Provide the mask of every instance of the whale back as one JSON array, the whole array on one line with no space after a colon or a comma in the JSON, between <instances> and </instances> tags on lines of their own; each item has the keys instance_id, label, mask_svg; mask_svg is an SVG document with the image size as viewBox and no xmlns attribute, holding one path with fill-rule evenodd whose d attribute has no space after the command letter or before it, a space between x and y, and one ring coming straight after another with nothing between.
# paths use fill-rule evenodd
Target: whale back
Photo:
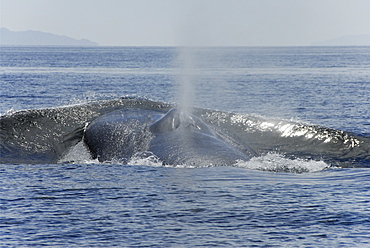
<instances>
[{"instance_id":1,"label":"whale back","mask_svg":"<svg viewBox=\"0 0 370 248\"><path fill-rule=\"evenodd\" d=\"M149 130L155 135L149 144L149 150L158 157L164 164L179 165L210 166L220 166L233 165L239 160L249 161L250 157L234 146L227 142L214 132L199 118L195 116L186 114L175 109L172 109L160 119L150 125Z\"/></svg>"},{"instance_id":2,"label":"whale back","mask_svg":"<svg viewBox=\"0 0 370 248\"><path fill-rule=\"evenodd\" d=\"M155 116L159 112L139 109L121 109L108 113L97 118L88 125L85 131L84 139L85 143L89 148L93 158L102 162L105 161L117 161L125 163L135 154L147 149L147 145L151 137L150 132L147 132L147 128L150 123L152 123L154 114Z\"/></svg>"},{"instance_id":3,"label":"whale back","mask_svg":"<svg viewBox=\"0 0 370 248\"><path fill-rule=\"evenodd\" d=\"M160 133L172 131L176 129L180 126L180 113L175 109L171 109L161 118L150 125L149 130L153 133Z\"/></svg>"},{"instance_id":4,"label":"whale back","mask_svg":"<svg viewBox=\"0 0 370 248\"><path fill-rule=\"evenodd\" d=\"M164 164L179 165L210 166L231 165L235 164L238 160L249 160L249 156L235 146L226 141L209 127L199 118L193 115L186 114L176 109L171 109L159 119L161 112L148 110L136 109L120 109L101 116L92 121L86 128L84 136L84 140L94 158L96 158L100 161L118 161L126 164L131 158L137 154L148 151L158 157Z\"/></svg>"},{"instance_id":5,"label":"whale back","mask_svg":"<svg viewBox=\"0 0 370 248\"><path fill-rule=\"evenodd\" d=\"M182 112L175 108L173 108L167 112L164 116L156 121L150 125L149 129L152 133L156 134L161 133L174 131L179 128L192 129L202 133L210 135L214 135L210 128L199 118L193 115L189 115L183 112Z\"/></svg>"}]
</instances>

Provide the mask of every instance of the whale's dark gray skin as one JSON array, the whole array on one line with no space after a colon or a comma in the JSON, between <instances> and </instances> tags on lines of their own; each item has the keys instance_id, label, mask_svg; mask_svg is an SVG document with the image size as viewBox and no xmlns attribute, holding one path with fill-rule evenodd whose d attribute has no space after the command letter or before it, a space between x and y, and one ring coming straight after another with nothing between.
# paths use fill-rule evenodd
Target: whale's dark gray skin
<instances>
[{"instance_id":1,"label":"whale's dark gray skin","mask_svg":"<svg viewBox=\"0 0 370 248\"><path fill-rule=\"evenodd\" d=\"M142 152L149 152L159 158L164 164L177 165L210 166L220 166L233 165L239 160L247 161L251 157L237 147L226 141L212 130L200 119L194 115L182 113L176 109L171 109L168 113L163 116L161 112L146 110L126 110L117 110L99 117L88 125L85 132L84 139L94 158L98 158L100 162L107 161L115 161L126 162L133 156Z\"/></svg>"},{"instance_id":2,"label":"whale's dark gray skin","mask_svg":"<svg viewBox=\"0 0 370 248\"><path fill-rule=\"evenodd\" d=\"M124 163L133 156L147 156L154 153L166 163L197 163L202 160L218 164L233 164L235 158L256 156L251 147L259 156L271 152L283 154L288 158L295 158L323 161L334 166L364 168L370 168L370 137L366 134L357 134L315 125L309 125L298 122L245 114L231 113L206 109L194 108L192 114L188 115L173 111L164 116L174 105L138 98L125 97L116 99L94 101L85 104L44 109L23 110L0 116L0 164L55 164L75 161L67 161L69 152L79 143L84 140L94 158L104 161L118 160ZM215 154L212 150L219 151ZM218 159L219 154L224 154ZM205 161L202 166L207 166Z\"/></svg>"},{"instance_id":3,"label":"whale's dark gray skin","mask_svg":"<svg viewBox=\"0 0 370 248\"><path fill-rule=\"evenodd\" d=\"M154 134L154 138L150 141L148 149L166 164L177 165L212 166L219 166L234 165L239 160L246 161L251 158L239 149L224 140L207 126L205 123L196 116L183 113L176 109L172 109L164 116L151 125L149 129Z\"/></svg>"},{"instance_id":4,"label":"whale's dark gray skin","mask_svg":"<svg viewBox=\"0 0 370 248\"><path fill-rule=\"evenodd\" d=\"M133 108L134 109L123 109L114 111L99 117L90 123L85 130L84 140L90 150L93 158L97 158L100 162L109 161L119 161L125 163L134 155L139 152L145 151L152 136L148 130L148 126L155 120L154 118L160 114L160 112Z\"/></svg>"}]
</instances>

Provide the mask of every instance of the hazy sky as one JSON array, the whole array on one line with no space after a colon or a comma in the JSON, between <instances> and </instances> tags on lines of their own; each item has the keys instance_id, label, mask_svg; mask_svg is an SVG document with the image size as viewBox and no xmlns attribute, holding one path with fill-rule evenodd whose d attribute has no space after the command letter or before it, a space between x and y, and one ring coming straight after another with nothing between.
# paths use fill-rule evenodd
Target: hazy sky
<instances>
[{"instance_id":1,"label":"hazy sky","mask_svg":"<svg viewBox=\"0 0 370 248\"><path fill-rule=\"evenodd\" d=\"M14 31L34 30L69 36L77 39L86 38L103 45L165 46L172 45L237 45L241 46L292 45L309 45L314 42L326 40L348 35L370 34L370 0L1 0L1 26Z\"/></svg>"}]
</instances>

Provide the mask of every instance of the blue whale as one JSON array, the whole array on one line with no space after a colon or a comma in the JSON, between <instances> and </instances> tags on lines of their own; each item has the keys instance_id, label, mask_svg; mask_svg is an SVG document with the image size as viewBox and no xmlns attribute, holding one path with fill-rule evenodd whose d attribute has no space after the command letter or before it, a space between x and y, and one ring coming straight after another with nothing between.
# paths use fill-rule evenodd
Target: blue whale
<instances>
[{"instance_id":1,"label":"blue whale","mask_svg":"<svg viewBox=\"0 0 370 248\"><path fill-rule=\"evenodd\" d=\"M146 154L155 155L163 164L174 165L211 166L220 166L233 165L239 160L246 161L250 159L250 154L244 152L229 140L222 137L209 127L199 118L191 114L186 114L176 109L172 109L165 114L155 111L139 109L127 109L123 110L119 110L103 115L96 119L87 126L84 137L84 141L89 148L92 156L100 161L119 161L125 163L138 154Z\"/></svg>"}]
</instances>

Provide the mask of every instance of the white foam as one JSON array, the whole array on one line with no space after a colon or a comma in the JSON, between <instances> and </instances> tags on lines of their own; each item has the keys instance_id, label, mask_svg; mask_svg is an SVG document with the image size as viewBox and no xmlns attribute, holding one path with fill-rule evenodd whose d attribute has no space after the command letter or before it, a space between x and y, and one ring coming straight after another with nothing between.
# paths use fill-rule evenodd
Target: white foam
<instances>
[{"instance_id":1,"label":"white foam","mask_svg":"<svg viewBox=\"0 0 370 248\"><path fill-rule=\"evenodd\" d=\"M249 169L276 172L280 172L301 173L322 171L330 167L330 165L322 161L308 160L297 158L293 159L287 158L280 154L274 153L269 153L263 156L254 157L247 161L239 161L233 166L237 167ZM65 156L58 161L58 163L67 163L90 164L102 164L96 159L92 159L88 149L83 142L80 142L72 148L70 150ZM127 164L132 166L143 165L155 167L189 168L199 168L200 166L194 164L164 165L158 157L148 151L143 153L139 153L130 159ZM118 164L123 163L118 161L109 161L108 164ZM214 165L210 164L208 166L203 165L202 167L214 167Z\"/></svg>"},{"instance_id":2,"label":"white foam","mask_svg":"<svg viewBox=\"0 0 370 248\"><path fill-rule=\"evenodd\" d=\"M128 165L144 165L156 167L160 167L179 168L198 168L211 167L215 167L215 166L211 164L207 165L202 164L202 166L198 165L202 163L196 164L178 164L174 165L164 164L157 156L150 152L141 152L143 153L139 153L134 156L129 160Z\"/></svg>"},{"instance_id":3,"label":"white foam","mask_svg":"<svg viewBox=\"0 0 370 248\"><path fill-rule=\"evenodd\" d=\"M295 173L314 172L321 171L330 167L330 165L322 161L306 160L298 158L294 159L287 158L280 154L274 153L269 153L269 154L262 156L257 157L253 157L250 161L238 161L236 164L237 167L259 170L277 172L288 172Z\"/></svg>"},{"instance_id":4,"label":"white foam","mask_svg":"<svg viewBox=\"0 0 370 248\"><path fill-rule=\"evenodd\" d=\"M152 154L149 154L149 151L148 154L145 156L143 156L139 154L134 156L129 160L127 164L130 165L145 165L155 167L162 167L163 165L162 161L156 156Z\"/></svg>"},{"instance_id":5,"label":"white foam","mask_svg":"<svg viewBox=\"0 0 370 248\"><path fill-rule=\"evenodd\" d=\"M274 153L270 153L264 156L254 157L248 161L239 161L233 166L247 169L277 172L302 173L322 171L330 167L330 165L322 161L306 160L298 158L294 159L287 158L280 154ZM213 164L198 166L194 164L165 165L160 160L159 158L154 155L151 155L146 157L134 157L127 163L130 165L144 165L156 167L186 168L215 167Z\"/></svg>"}]
</instances>

